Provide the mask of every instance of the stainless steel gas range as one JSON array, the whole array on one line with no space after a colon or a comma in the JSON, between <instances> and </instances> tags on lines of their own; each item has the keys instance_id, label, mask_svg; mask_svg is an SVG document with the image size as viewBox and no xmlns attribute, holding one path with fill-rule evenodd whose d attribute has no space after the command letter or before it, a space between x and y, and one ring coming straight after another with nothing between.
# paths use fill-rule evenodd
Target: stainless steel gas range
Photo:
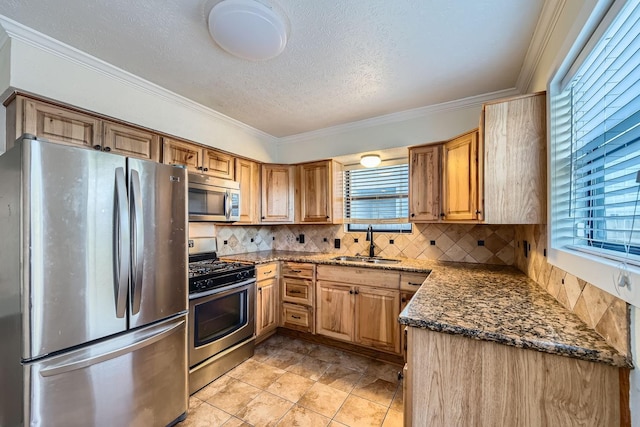
<instances>
[{"instance_id":1,"label":"stainless steel gas range","mask_svg":"<svg viewBox=\"0 0 640 427\"><path fill-rule=\"evenodd\" d=\"M189 387L190 395L253 355L255 342L255 269L253 265L221 261L217 256L216 251L217 247L215 238L189 239Z\"/></svg>"}]
</instances>

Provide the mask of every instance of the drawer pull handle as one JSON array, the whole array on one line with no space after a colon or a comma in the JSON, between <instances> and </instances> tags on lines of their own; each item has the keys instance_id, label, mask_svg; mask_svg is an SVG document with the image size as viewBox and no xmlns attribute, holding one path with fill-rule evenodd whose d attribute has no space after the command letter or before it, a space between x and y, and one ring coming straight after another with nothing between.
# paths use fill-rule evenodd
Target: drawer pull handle
<instances>
[{"instance_id":1,"label":"drawer pull handle","mask_svg":"<svg viewBox=\"0 0 640 427\"><path fill-rule=\"evenodd\" d=\"M272 270L270 270L262 273L265 275L273 273L272 272Z\"/></svg>"},{"instance_id":2,"label":"drawer pull handle","mask_svg":"<svg viewBox=\"0 0 640 427\"><path fill-rule=\"evenodd\" d=\"M289 293L292 294L301 294L302 292L298 290L290 290Z\"/></svg>"},{"instance_id":3,"label":"drawer pull handle","mask_svg":"<svg viewBox=\"0 0 640 427\"><path fill-rule=\"evenodd\" d=\"M409 282L406 284L413 286L420 286L423 284L421 283L417 283Z\"/></svg>"},{"instance_id":4,"label":"drawer pull handle","mask_svg":"<svg viewBox=\"0 0 640 427\"><path fill-rule=\"evenodd\" d=\"M294 319L298 319L298 320L302 318L300 316L292 315L291 317Z\"/></svg>"},{"instance_id":5,"label":"drawer pull handle","mask_svg":"<svg viewBox=\"0 0 640 427\"><path fill-rule=\"evenodd\" d=\"M296 273L300 273L303 271L301 270L291 270L291 272Z\"/></svg>"}]
</instances>

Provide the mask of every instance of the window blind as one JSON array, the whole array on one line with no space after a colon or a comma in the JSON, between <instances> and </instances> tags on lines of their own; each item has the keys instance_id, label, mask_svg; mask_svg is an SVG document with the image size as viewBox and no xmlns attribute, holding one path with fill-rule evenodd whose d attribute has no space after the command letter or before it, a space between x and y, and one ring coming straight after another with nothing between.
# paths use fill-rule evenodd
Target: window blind
<instances>
[{"instance_id":1,"label":"window blind","mask_svg":"<svg viewBox=\"0 0 640 427\"><path fill-rule=\"evenodd\" d=\"M408 164L397 165L363 169L347 170L344 174L344 196L345 222L352 224L378 224L407 222L408 218Z\"/></svg>"},{"instance_id":2,"label":"window blind","mask_svg":"<svg viewBox=\"0 0 640 427\"><path fill-rule=\"evenodd\" d=\"M600 250L604 253L626 253L640 255L640 211L638 206L640 163L640 1L629 1L561 92L552 101L552 130L554 145L554 179L552 183L554 240L560 240L576 249Z\"/></svg>"}]
</instances>

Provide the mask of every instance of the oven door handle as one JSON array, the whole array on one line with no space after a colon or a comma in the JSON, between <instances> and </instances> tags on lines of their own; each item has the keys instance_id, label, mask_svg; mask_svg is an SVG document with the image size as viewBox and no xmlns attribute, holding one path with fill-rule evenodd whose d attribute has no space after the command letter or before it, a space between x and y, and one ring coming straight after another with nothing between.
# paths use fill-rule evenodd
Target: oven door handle
<instances>
[{"instance_id":1,"label":"oven door handle","mask_svg":"<svg viewBox=\"0 0 640 427\"><path fill-rule=\"evenodd\" d=\"M229 285L224 287L208 290L203 292L195 293L189 295L189 300L192 300L209 296L221 294L226 293L230 291L234 291L240 288L245 287L252 284L256 282L256 278L252 278L247 280Z\"/></svg>"}]
</instances>

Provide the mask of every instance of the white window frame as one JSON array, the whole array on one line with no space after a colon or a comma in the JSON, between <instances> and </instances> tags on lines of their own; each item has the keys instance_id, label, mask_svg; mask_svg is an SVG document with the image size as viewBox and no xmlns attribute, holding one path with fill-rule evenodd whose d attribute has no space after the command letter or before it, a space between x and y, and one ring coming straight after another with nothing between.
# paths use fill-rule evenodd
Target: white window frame
<instances>
[{"instance_id":1,"label":"white window frame","mask_svg":"<svg viewBox=\"0 0 640 427\"><path fill-rule=\"evenodd\" d=\"M640 267L631 263L622 264L625 255L606 257L600 254L574 250L562 244L554 230L555 208L558 200L554 200L554 183L558 182L556 175L567 174L566 170L557 169L561 161L557 159L554 151L555 143L555 137L552 110L555 106L555 98L561 91L563 81L587 56L625 4L625 0L600 0L596 5L589 19L566 57L549 83L548 90L549 131L548 139L549 143L548 150L548 201L548 224L548 262L636 306L640 306ZM626 287L618 286L621 274L625 274L629 278L630 286Z\"/></svg>"}]
</instances>

